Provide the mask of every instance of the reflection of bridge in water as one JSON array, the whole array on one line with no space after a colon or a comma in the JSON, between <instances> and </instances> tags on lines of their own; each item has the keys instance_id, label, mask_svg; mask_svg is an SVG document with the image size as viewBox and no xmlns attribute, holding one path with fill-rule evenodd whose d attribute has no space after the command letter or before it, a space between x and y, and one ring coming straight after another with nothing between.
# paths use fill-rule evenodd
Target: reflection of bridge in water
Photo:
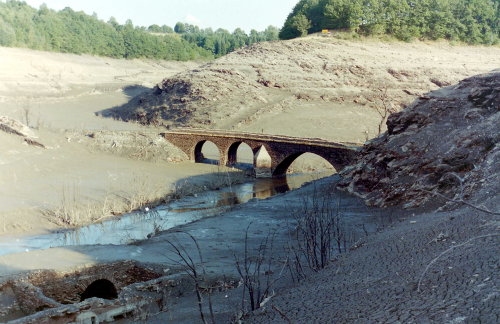
<instances>
[{"instance_id":1,"label":"reflection of bridge in water","mask_svg":"<svg viewBox=\"0 0 500 324\"><path fill-rule=\"evenodd\" d=\"M252 199L264 199L301 187L304 183L332 174L328 172L324 173L319 173L315 176L310 174L307 174L289 177L270 178L256 179L255 182L240 185L241 187L246 186L245 190L241 190L232 191L230 187L224 189L228 191L222 191L214 202L214 206L199 208L195 210L210 209L214 207L227 207L245 203ZM189 210L187 208L182 210L175 210L175 212L184 212Z\"/></svg>"},{"instance_id":2,"label":"reflection of bridge in water","mask_svg":"<svg viewBox=\"0 0 500 324\"><path fill-rule=\"evenodd\" d=\"M241 193L228 191L221 194L217 201L216 206L217 207L233 206L239 204L245 203L254 198L261 199L265 199L273 196L277 194L284 193L291 189L285 176L280 178L264 179L260 179L253 183L253 188L252 192L247 192Z\"/></svg>"},{"instance_id":3,"label":"reflection of bridge in water","mask_svg":"<svg viewBox=\"0 0 500 324\"><path fill-rule=\"evenodd\" d=\"M186 128L179 128L161 134L169 141L185 152L194 162L203 162L202 146L208 141L213 142L219 150L219 165L231 166L237 163L237 148L243 143L247 144L253 151L253 164L257 177L276 177L284 175L294 160L304 153L313 153L325 158L338 172L353 161L357 154L360 146L355 144L343 144L315 138L300 138L277 135L235 132L219 130L210 130Z\"/></svg>"}]
</instances>

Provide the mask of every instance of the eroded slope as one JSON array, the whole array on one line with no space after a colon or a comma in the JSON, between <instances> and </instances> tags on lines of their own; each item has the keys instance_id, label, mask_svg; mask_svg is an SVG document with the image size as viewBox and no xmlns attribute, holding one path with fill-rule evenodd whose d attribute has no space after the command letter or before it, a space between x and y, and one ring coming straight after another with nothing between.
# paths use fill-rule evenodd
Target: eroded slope
<instances>
[{"instance_id":1,"label":"eroded slope","mask_svg":"<svg viewBox=\"0 0 500 324\"><path fill-rule=\"evenodd\" d=\"M500 50L495 47L456 47L443 43L383 43L369 40L356 42L316 36L293 40L258 44L237 51L193 70L180 73L159 83L152 91L106 113L121 119L137 121L147 124L182 125L247 130L301 136L318 136L338 140L362 142L378 134L378 128L384 110L397 111L421 95L437 88L453 84L466 77L492 70L500 64Z\"/></svg>"},{"instance_id":2,"label":"eroded slope","mask_svg":"<svg viewBox=\"0 0 500 324\"><path fill-rule=\"evenodd\" d=\"M356 164L343 172L344 179L339 186L365 199L369 205L382 206L402 204L406 207L419 206L435 197L435 193L456 200L466 199L474 196L481 201L498 193L500 153L499 145L500 105L500 69L493 72L468 78L455 85L438 90L421 97L406 109L389 117L387 124L388 131L382 136L375 139L363 149L362 153Z\"/></svg>"}]
</instances>

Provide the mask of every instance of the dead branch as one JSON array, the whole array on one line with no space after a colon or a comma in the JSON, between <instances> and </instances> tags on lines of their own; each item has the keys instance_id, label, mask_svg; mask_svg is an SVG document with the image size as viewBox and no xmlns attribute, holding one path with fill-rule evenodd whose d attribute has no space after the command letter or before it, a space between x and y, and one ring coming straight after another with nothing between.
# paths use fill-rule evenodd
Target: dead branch
<instances>
[{"instance_id":1,"label":"dead branch","mask_svg":"<svg viewBox=\"0 0 500 324\"><path fill-rule=\"evenodd\" d=\"M470 243L471 241L483 238L489 237L500 236L500 234L496 233L498 234L491 234L474 237L461 244L455 245L449 248L441 253L428 264L420 277L420 278L417 285L417 292L420 292L421 283L425 275L429 269L432 265L433 264L444 255L449 252L456 248L458 248L466 245Z\"/></svg>"},{"instance_id":2,"label":"dead branch","mask_svg":"<svg viewBox=\"0 0 500 324\"><path fill-rule=\"evenodd\" d=\"M176 245L170 240L166 240L168 244L172 247L175 254L179 257L181 261L170 259L170 260L183 267L184 270L189 277L193 280L195 287L195 291L197 299L200 316L204 324L209 324L205 316L203 308L203 298L201 294L201 290L200 283L206 279L206 272L200 247L196 239L189 233L181 231L177 231L176 233L181 233L187 235L195 243L202 272L202 276L200 276L197 266L190 254L183 245ZM208 303L211 323L215 324L215 319L210 291L208 291Z\"/></svg>"},{"instance_id":3,"label":"dead branch","mask_svg":"<svg viewBox=\"0 0 500 324\"><path fill-rule=\"evenodd\" d=\"M436 192L429 191L424 189L421 189L421 191L426 192L430 194L432 194L451 202L457 203L461 203L475 209L489 214L496 215L500 215L500 213L491 211L485 208L482 208L474 205L465 201L463 198L457 199L450 198L440 193Z\"/></svg>"},{"instance_id":4,"label":"dead branch","mask_svg":"<svg viewBox=\"0 0 500 324\"><path fill-rule=\"evenodd\" d=\"M294 323L277 307L278 306L272 305L272 308L277 312L278 312L279 315L290 324Z\"/></svg>"}]
</instances>

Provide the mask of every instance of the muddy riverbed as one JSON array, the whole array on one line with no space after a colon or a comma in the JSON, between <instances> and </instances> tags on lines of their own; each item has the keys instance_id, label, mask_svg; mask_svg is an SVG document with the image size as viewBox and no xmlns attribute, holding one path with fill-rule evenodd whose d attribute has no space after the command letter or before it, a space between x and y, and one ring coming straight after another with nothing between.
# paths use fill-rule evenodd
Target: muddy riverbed
<instances>
[{"instance_id":1,"label":"muddy riverbed","mask_svg":"<svg viewBox=\"0 0 500 324\"><path fill-rule=\"evenodd\" d=\"M342 230L345 234L344 250L361 243L368 233L374 232L396 219L390 210L367 209L358 199L333 189L338 177L334 176L308 183L293 191L311 176L305 177L288 177L288 181L258 181L204 193L182 199L166 206L126 216L121 219L68 232L53 233L48 236L16 241L3 242L1 246L4 255L0 256L0 270L2 281L17 273L40 269L50 269L62 272L70 272L75 269L124 260L138 261L142 264L153 264L161 269L164 275L184 275L179 259L170 243L185 250L190 255L197 256L197 250L187 233L197 240L209 282L227 283L228 287L214 295L214 307L218 318L224 322L237 313L241 307L241 288L235 289L239 280L235 259L243 258L245 247L250 258L259 253L258 249L272 234L272 264L273 280L277 279L275 288L292 284L290 275L283 275L283 261L289 253L287 249L295 232L295 216L314 199L321 201L328 199L340 217ZM173 296L166 301L166 311L151 317L148 321L162 323L167 319L174 323L192 323L198 321L199 315L193 287L187 284L182 294ZM29 251L18 252L21 248ZM198 265L199 260L193 257ZM132 319L122 319L126 322Z\"/></svg>"},{"instance_id":2,"label":"muddy riverbed","mask_svg":"<svg viewBox=\"0 0 500 324\"><path fill-rule=\"evenodd\" d=\"M149 238L160 232L202 219L220 214L238 205L243 204L252 199L265 199L300 187L305 183L331 175L331 171L313 173L288 175L288 177L272 179L255 179L255 181L239 184L186 196L155 208L147 208L95 224L74 229L55 231L51 234L23 236L6 236L0 237L0 255L3 255L49 248L85 245L124 245Z\"/></svg>"}]
</instances>

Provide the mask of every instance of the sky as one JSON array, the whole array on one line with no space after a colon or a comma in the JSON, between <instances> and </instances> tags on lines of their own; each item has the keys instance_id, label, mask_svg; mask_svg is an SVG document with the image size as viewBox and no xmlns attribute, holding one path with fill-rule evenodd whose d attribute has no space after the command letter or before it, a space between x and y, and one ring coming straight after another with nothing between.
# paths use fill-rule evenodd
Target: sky
<instances>
[{"instance_id":1,"label":"sky","mask_svg":"<svg viewBox=\"0 0 500 324\"><path fill-rule=\"evenodd\" d=\"M111 16L115 17L121 25L130 18L135 25L148 27L153 24L173 26L179 21L199 26L203 28L211 27L215 30L220 27L232 31L239 26L248 33L252 28L262 32L269 24L281 28L288 15L299 0L118 0L23 0L30 5L38 9L41 4L45 3L51 9L60 10L68 6L76 11L83 11L89 14L96 13L101 20L108 21Z\"/></svg>"}]
</instances>

